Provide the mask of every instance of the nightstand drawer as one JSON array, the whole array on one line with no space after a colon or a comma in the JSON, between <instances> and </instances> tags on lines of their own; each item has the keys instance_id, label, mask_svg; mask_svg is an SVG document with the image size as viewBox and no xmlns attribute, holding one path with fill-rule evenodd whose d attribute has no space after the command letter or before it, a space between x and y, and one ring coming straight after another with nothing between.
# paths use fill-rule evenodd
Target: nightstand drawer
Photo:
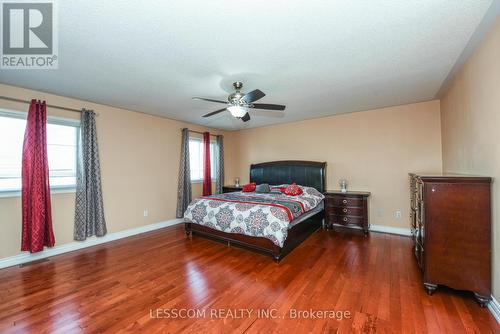
<instances>
[{"instance_id":1,"label":"nightstand drawer","mask_svg":"<svg viewBox=\"0 0 500 334\"><path fill-rule=\"evenodd\" d=\"M345 216L343 215L353 216L357 216L361 217L365 215L365 211L364 208L358 207L327 207L327 211L329 214L340 215Z\"/></svg>"},{"instance_id":2,"label":"nightstand drawer","mask_svg":"<svg viewBox=\"0 0 500 334\"><path fill-rule=\"evenodd\" d=\"M363 217L346 216L336 215L330 215L328 216L330 224L337 224L346 225L350 224L363 225L364 221Z\"/></svg>"},{"instance_id":3,"label":"nightstand drawer","mask_svg":"<svg viewBox=\"0 0 500 334\"><path fill-rule=\"evenodd\" d=\"M338 196L327 196L326 199L327 206L349 207L362 207L363 205L363 198L356 197Z\"/></svg>"},{"instance_id":4,"label":"nightstand drawer","mask_svg":"<svg viewBox=\"0 0 500 334\"><path fill-rule=\"evenodd\" d=\"M368 192L354 191L349 192L333 191L327 191L324 193L325 197L325 214L327 227L331 228L332 226L337 224L344 225L356 225L362 228L365 235L367 235L369 230L368 212L368 198L371 194Z\"/></svg>"}]
</instances>

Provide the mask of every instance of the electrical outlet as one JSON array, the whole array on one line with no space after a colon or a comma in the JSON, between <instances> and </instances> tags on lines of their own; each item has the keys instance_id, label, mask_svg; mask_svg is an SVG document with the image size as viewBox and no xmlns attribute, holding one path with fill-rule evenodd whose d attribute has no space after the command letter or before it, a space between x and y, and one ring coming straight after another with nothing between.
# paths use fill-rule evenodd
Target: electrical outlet
<instances>
[{"instance_id":1,"label":"electrical outlet","mask_svg":"<svg viewBox=\"0 0 500 334\"><path fill-rule=\"evenodd\" d=\"M396 210L395 213L395 218L397 219L401 219L402 217L402 211L400 210Z\"/></svg>"},{"instance_id":2,"label":"electrical outlet","mask_svg":"<svg viewBox=\"0 0 500 334\"><path fill-rule=\"evenodd\" d=\"M384 209L382 208L378 208L376 212L377 213L377 217L383 217L384 215Z\"/></svg>"},{"instance_id":3,"label":"electrical outlet","mask_svg":"<svg viewBox=\"0 0 500 334\"><path fill-rule=\"evenodd\" d=\"M149 212L148 209L146 209L143 211L143 215L144 217L148 217L149 216Z\"/></svg>"}]
</instances>

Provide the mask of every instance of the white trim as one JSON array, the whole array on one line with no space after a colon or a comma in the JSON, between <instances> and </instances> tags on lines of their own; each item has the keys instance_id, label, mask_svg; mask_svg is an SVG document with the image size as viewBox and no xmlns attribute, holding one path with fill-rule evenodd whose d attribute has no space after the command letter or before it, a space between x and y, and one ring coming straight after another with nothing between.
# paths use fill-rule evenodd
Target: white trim
<instances>
[{"instance_id":1,"label":"white trim","mask_svg":"<svg viewBox=\"0 0 500 334\"><path fill-rule=\"evenodd\" d=\"M82 122L78 119L63 117L57 116L47 115L47 124L53 124L67 126L75 127L79 128ZM13 110L2 108L0 108L0 116L5 117L21 119L26 120L28 113L25 111Z\"/></svg>"},{"instance_id":2,"label":"white trim","mask_svg":"<svg viewBox=\"0 0 500 334\"><path fill-rule=\"evenodd\" d=\"M63 117L48 115L47 118L47 123L50 124L60 125L65 126L74 127L79 129L81 126L81 121L78 119L74 119Z\"/></svg>"},{"instance_id":3,"label":"white trim","mask_svg":"<svg viewBox=\"0 0 500 334\"><path fill-rule=\"evenodd\" d=\"M72 193L76 193L76 186L74 185L72 186L60 186L50 187L50 195L59 194ZM22 191L20 190L8 190L6 191L0 190L0 198L6 198L21 197L22 195Z\"/></svg>"},{"instance_id":4,"label":"white trim","mask_svg":"<svg viewBox=\"0 0 500 334\"><path fill-rule=\"evenodd\" d=\"M371 224L369 228L370 232L377 232L391 234L406 236L411 236L411 229L409 228L403 228L395 227L380 225L375 225ZM347 226L339 224L334 224L334 226L337 226L347 228L358 229L362 229L361 227L357 226Z\"/></svg>"},{"instance_id":5,"label":"white trim","mask_svg":"<svg viewBox=\"0 0 500 334\"><path fill-rule=\"evenodd\" d=\"M488 308L491 313L500 325L500 303L496 300L494 296L492 294L491 299L491 300L488 305Z\"/></svg>"},{"instance_id":6,"label":"white trim","mask_svg":"<svg viewBox=\"0 0 500 334\"><path fill-rule=\"evenodd\" d=\"M23 111L12 110L1 108L0 109L0 117L4 117L20 119L26 120L27 116L27 112Z\"/></svg>"},{"instance_id":7,"label":"white trim","mask_svg":"<svg viewBox=\"0 0 500 334\"><path fill-rule=\"evenodd\" d=\"M194 184L199 184L203 183L203 179L194 179L196 180L191 180L191 183ZM216 181L216 179L212 178L211 181L213 183L217 182Z\"/></svg>"},{"instance_id":8,"label":"white trim","mask_svg":"<svg viewBox=\"0 0 500 334\"><path fill-rule=\"evenodd\" d=\"M31 254L26 252L13 256L7 257L0 259L0 269L38 260L57 255L85 248L109 242L155 230L182 223L184 219L175 219L161 222L125 230L108 234L99 238L93 237L81 242L76 241L46 249L42 252Z\"/></svg>"},{"instance_id":9,"label":"white trim","mask_svg":"<svg viewBox=\"0 0 500 334\"><path fill-rule=\"evenodd\" d=\"M371 225L370 227L370 231L399 235L406 236L411 236L411 229L409 228L405 228L395 227L380 225Z\"/></svg>"}]
</instances>

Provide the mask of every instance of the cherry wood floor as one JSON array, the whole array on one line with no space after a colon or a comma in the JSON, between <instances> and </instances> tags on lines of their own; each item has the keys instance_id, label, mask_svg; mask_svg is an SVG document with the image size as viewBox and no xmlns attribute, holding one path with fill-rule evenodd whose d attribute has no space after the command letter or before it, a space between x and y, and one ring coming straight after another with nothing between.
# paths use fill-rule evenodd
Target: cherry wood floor
<instances>
[{"instance_id":1,"label":"cherry wood floor","mask_svg":"<svg viewBox=\"0 0 500 334\"><path fill-rule=\"evenodd\" d=\"M180 225L55 257L43 262L0 270L0 332L39 333L97 333L101 332L170 333L336 333L500 333L500 328L487 309L480 308L470 294L440 287L432 297L425 294L418 269L412 256L410 239L404 237L374 233L366 238L353 230L317 231L278 265L271 258L198 237L187 238ZM312 310L350 312L343 320L330 319L331 313L310 320L304 312L302 318L292 318L291 310L306 312ZM197 317L169 318L177 310L185 315L196 309L201 310Z\"/></svg>"}]
</instances>

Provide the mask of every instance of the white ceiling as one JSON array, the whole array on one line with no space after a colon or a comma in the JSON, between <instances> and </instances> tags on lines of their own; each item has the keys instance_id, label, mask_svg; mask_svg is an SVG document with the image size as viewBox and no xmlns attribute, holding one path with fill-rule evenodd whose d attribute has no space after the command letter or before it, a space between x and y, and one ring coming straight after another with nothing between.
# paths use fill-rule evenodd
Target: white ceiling
<instances>
[{"instance_id":1,"label":"white ceiling","mask_svg":"<svg viewBox=\"0 0 500 334\"><path fill-rule=\"evenodd\" d=\"M391 0L368 0L306 1L294 0L264 1L204 0L194 1L138 1L67 0L58 2L59 20L59 70L0 70L0 82L172 118L223 129L234 129L266 125L433 99L491 4L491 0L429 0L413 1ZM225 100L235 80L244 81L244 92L259 88L268 95L258 102L287 104L285 114L270 112L253 112L251 121L244 123L231 117L228 112L207 119L200 116L224 106L216 103L190 100L193 95Z\"/></svg>"}]
</instances>

